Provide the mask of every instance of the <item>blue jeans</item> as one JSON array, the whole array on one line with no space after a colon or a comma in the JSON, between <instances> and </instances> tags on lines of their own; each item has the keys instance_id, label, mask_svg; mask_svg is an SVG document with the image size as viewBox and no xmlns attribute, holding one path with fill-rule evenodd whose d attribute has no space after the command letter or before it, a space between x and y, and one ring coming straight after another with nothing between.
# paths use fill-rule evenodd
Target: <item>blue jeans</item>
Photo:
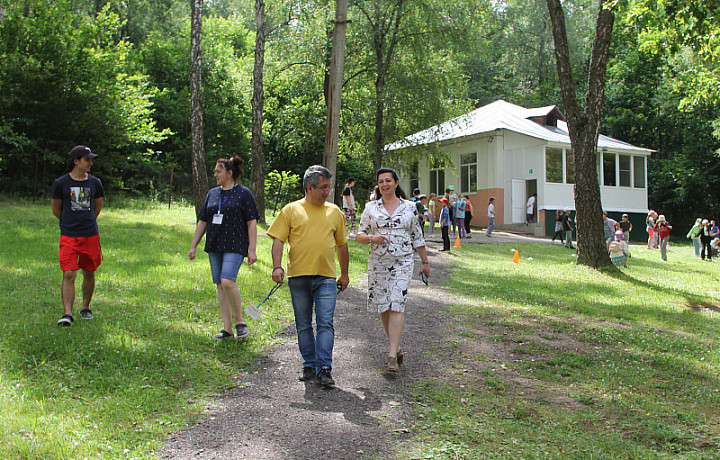
<instances>
[{"instance_id":1,"label":"blue jeans","mask_svg":"<svg viewBox=\"0 0 720 460\"><path fill-rule=\"evenodd\" d=\"M317 276L296 276L288 279L293 306L298 340L299 350L304 360L303 367L332 369L332 354L334 343L334 330L333 319L337 293L336 281L333 277ZM314 306L317 334L313 330L313 304Z\"/></svg>"},{"instance_id":2,"label":"blue jeans","mask_svg":"<svg viewBox=\"0 0 720 460\"><path fill-rule=\"evenodd\" d=\"M211 268L212 279L214 284L220 284L222 279L227 279L235 282L240 268L245 257L240 253L222 252L209 252L208 255Z\"/></svg>"},{"instance_id":3,"label":"blue jeans","mask_svg":"<svg viewBox=\"0 0 720 460\"><path fill-rule=\"evenodd\" d=\"M495 223L495 218L493 217L489 217L489 224L487 228L486 233L488 235L490 235L494 229Z\"/></svg>"},{"instance_id":4,"label":"blue jeans","mask_svg":"<svg viewBox=\"0 0 720 460\"><path fill-rule=\"evenodd\" d=\"M699 237L697 238L692 238L692 241L694 246L695 256L700 257L702 244L700 239Z\"/></svg>"}]
</instances>

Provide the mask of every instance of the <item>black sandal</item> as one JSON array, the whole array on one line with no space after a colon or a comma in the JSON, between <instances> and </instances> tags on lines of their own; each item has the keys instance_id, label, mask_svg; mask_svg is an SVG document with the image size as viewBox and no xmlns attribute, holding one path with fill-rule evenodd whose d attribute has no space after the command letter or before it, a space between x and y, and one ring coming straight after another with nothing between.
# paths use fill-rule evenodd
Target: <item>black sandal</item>
<instances>
[{"instance_id":1,"label":"black sandal","mask_svg":"<svg viewBox=\"0 0 720 460\"><path fill-rule=\"evenodd\" d=\"M233 334L224 330L222 330L218 333L213 335L212 337L219 340L223 340L224 339L233 337Z\"/></svg>"}]
</instances>

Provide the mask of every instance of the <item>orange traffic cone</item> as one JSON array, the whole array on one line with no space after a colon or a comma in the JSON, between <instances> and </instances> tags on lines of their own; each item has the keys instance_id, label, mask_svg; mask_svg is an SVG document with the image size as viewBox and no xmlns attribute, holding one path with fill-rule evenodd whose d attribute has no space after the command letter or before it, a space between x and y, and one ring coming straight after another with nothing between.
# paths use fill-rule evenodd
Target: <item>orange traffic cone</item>
<instances>
[{"instance_id":1,"label":"orange traffic cone","mask_svg":"<svg viewBox=\"0 0 720 460\"><path fill-rule=\"evenodd\" d=\"M461 247L460 236L458 235L456 239L456 241L454 245L455 248L459 248Z\"/></svg>"},{"instance_id":2,"label":"orange traffic cone","mask_svg":"<svg viewBox=\"0 0 720 460\"><path fill-rule=\"evenodd\" d=\"M516 250L514 253L513 260L512 258L512 263L518 264L519 262L519 251Z\"/></svg>"}]
</instances>

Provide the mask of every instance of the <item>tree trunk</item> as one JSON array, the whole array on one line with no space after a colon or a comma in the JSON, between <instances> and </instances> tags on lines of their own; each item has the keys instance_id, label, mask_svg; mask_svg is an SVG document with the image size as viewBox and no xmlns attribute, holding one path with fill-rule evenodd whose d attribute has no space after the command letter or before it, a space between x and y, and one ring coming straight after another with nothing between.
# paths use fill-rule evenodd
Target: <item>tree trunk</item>
<instances>
[{"instance_id":1,"label":"tree trunk","mask_svg":"<svg viewBox=\"0 0 720 460\"><path fill-rule=\"evenodd\" d=\"M373 169L376 171L383 166L385 140L384 129L384 113L385 109L384 98L385 78L384 71L379 68L375 86L376 99L375 104L375 125L373 145Z\"/></svg>"},{"instance_id":2,"label":"tree trunk","mask_svg":"<svg viewBox=\"0 0 720 460\"><path fill-rule=\"evenodd\" d=\"M263 146L264 142L262 130L264 119L264 91L263 87L264 55L266 38L265 33L265 0L255 0L256 24L256 43L253 73L252 120L251 147L251 179L250 188L254 195L259 212L259 222L265 223L265 160Z\"/></svg>"},{"instance_id":3,"label":"tree trunk","mask_svg":"<svg viewBox=\"0 0 720 460\"><path fill-rule=\"evenodd\" d=\"M335 188L337 181L336 177L341 100L347 20L347 12L348 4L347 0L337 0L331 63L330 68L329 83L327 93L327 117L323 164L332 174L331 187ZM327 199L332 200L334 195L330 195Z\"/></svg>"},{"instance_id":4,"label":"tree trunk","mask_svg":"<svg viewBox=\"0 0 720 460\"><path fill-rule=\"evenodd\" d=\"M610 42L614 20L614 15L604 0L600 0L600 4L590 62L588 91L585 97L584 111L580 112L577 99L570 61L564 14L560 0L547 0L555 45L556 61L567 123L574 155L574 172L575 178L574 195L576 212L578 263L595 268L611 265L604 237L600 188L597 170L597 144L600 130L606 74Z\"/></svg>"},{"instance_id":5,"label":"tree trunk","mask_svg":"<svg viewBox=\"0 0 720 460\"><path fill-rule=\"evenodd\" d=\"M208 191L208 180L204 156L202 97L202 76L201 67L202 57L201 46L202 24L202 8L203 0L191 0L191 58L190 81L191 115L192 168L193 178L193 194L196 213L198 212Z\"/></svg>"}]
</instances>

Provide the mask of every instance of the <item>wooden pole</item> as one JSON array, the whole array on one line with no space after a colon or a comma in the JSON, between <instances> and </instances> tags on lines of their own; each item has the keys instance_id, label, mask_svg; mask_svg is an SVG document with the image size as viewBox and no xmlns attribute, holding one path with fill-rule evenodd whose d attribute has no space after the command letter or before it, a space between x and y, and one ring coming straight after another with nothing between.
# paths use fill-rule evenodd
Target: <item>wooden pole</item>
<instances>
[{"instance_id":1,"label":"wooden pole","mask_svg":"<svg viewBox=\"0 0 720 460\"><path fill-rule=\"evenodd\" d=\"M324 150L323 165L333 174L331 185L334 190L337 181L336 173L337 167L338 141L340 118L341 94L343 77L344 57L346 36L348 0L337 0L336 7L336 15L334 23L334 31L327 104L328 114L326 124L326 134ZM333 201L335 194L328 195L328 200Z\"/></svg>"}]
</instances>

